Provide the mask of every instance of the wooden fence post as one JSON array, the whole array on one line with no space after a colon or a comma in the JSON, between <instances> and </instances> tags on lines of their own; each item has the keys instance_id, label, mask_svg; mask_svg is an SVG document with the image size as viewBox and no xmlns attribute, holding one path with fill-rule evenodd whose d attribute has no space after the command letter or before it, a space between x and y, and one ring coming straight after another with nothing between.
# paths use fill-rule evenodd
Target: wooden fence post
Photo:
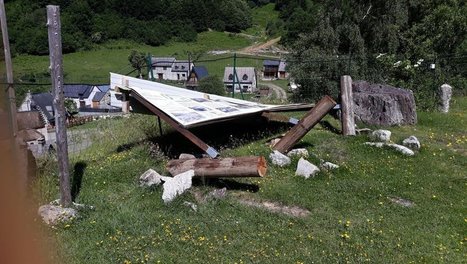
<instances>
[{"instance_id":1,"label":"wooden fence post","mask_svg":"<svg viewBox=\"0 0 467 264\"><path fill-rule=\"evenodd\" d=\"M60 204L64 207L69 207L72 202L69 169L66 123L66 114L64 102L63 81L62 47L61 36L61 27L59 6L51 5L47 5L47 21L48 33L50 64L53 93L53 102L55 118L56 139L57 151L57 156L60 180Z\"/></svg>"},{"instance_id":2,"label":"wooden fence post","mask_svg":"<svg viewBox=\"0 0 467 264\"><path fill-rule=\"evenodd\" d=\"M354 115L354 108L352 88L352 80L349 75L341 76L341 108L342 116L341 114L342 128L342 132L344 136L356 135Z\"/></svg>"}]
</instances>

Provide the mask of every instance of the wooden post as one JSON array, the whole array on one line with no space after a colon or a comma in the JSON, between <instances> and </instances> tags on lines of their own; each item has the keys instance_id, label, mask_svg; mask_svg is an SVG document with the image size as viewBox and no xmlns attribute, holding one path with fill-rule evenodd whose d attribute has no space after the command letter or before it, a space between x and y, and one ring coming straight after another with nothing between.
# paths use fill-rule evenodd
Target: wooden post
<instances>
[{"instance_id":1,"label":"wooden post","mask_svg":"<svg viewBox=\"0 0 467 264\"><path fill-rule=\"evenodd\" d=\"M354 115L353 97L352 88L352 80L349 75L341 76L341 109L342 115L341 113L342 131L343 135L346 136L352 135L352 136L356 135Z\"/></svg>"},{"instance_id":2,"label":"wooden post","mask_svg":"<svg viewBox=\"0 0 467 264\"><path fill-rule=\"evenodd\" d=\"M314 108L309 111L295 126L291 128L281 140L275 145L274 145L273 149L278 151L282 153L286 153L322 119L337 103L329 96L325 96L316 104Z\"/></svg>"},{"instance_id":3,"label":"wooden post","mask_svg":"<svg viewBox=\"0 0 467 264\"><path fill-rule=\"evenodd\" d=\"M17 123L16 113L17 113L16 103L15 92L13 84L14 84L13 72L11 56L10 49L8 32L5 9L4 4L4 0L0 0L0 20L2 33L4 52L6 67L6 71L8 87L8 99L10 111L11 121L10 120L12 127L14 136L16 136L18 130Z\"/></svg>"},{"instance_id":4,"label":"wooden post","mask_svg":"<svg viewBox=\"0 0 467 264\"><path fill-rule=\"evenodd\" d=\"M51 75L53 91L53 102L55 114L56 143L57 147L57 155L60 180L60 204L64 207L68 207L71 205L72 201L70 185L69 165L67 139L66 122L66 115L64 103L63 80L62 49L60 13L59 6L51 5L47 5L47 20Z\"/></svg>"},{"instance_id":5,"label":"wooden post","mask_svg":"<svg viewBox=\"0 0 467 264\"><path fill-rule=\"evenodd\" d=\"M204 177L208 178L217 177L263 177L267 171L267 164L265 158L261 156L251 156L249 157L238 157L215 159L206 158L202 159L186 159L170 160L167 165L167 168L170 174L174 176L189 170L195 170L195 177Z\"/></svg>"}]
</instances>

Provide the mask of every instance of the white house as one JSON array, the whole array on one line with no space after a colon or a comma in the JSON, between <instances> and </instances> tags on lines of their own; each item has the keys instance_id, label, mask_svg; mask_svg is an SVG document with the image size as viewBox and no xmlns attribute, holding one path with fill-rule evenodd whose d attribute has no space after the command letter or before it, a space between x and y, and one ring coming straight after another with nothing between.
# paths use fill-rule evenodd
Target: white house
<instances>
[{"instance_id":1,"label":"white house","mask_svg":"<svg viewBox=\"0 0 467 264\"><path fill-rule=\"evenodd\" d=\"M151 59L152 67L149 73L150 78L161 80L187 81L191 68L195 65L193 63L183 60L177 60L172 57L152 57Z\"/></svg>"},{"instance_id":2,"label":"white house","mask_svg":"<svg viewBox=\"0 0 467 264\"><path fill-rule=\"evenodd\" d=\"M257 92L257 80L256 71L254 67L236 67L236 76L234 76L233 67L226 67L224 72L224 76L223 80L224 84L228 91L232 91L232 88L235 82L235 92L240 92L240 88L244 92Z\"/></svg>"}]
</instances>

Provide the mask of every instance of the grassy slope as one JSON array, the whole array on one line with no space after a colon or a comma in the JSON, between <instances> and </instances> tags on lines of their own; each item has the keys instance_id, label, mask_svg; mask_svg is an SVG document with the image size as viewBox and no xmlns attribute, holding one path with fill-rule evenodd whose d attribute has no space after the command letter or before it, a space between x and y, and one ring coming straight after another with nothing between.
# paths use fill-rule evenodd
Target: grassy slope
<instances>
[{"instance_id":1,"label":"grassy slope","mask_svg":"<svg viewBox=\"0 0 467 264\"><path fill-rule=\"evenodd\" d=\"M155 263L159 260L163 263L235 263L247 262L260 263L309 263L313 261L323 263L350 262L392 263L429 262L461 263L465 256L465 207L467 155L466 115L467 109L467 98L455 98L452 112L447 115L436 113L419 113L419 124L415 126L389 128L393 133L393 140L397 142L410 135L416 135L422 143L422 150L415 157L406 157L387 149L378 149L362 145L367 136L343 137L317 127L305 136L300 144L318 156L341 166L338 170L331 172L320 172L315 178L306 180L294 175L296 160L289 167L281 168L270 165L268 175L261 179L247 179L238 182L258 185L259 191L255 193L229 188L227 199L198 204L198 213L183 205L184 201L195 201L191 193L185 193L169 205L162 204L162 188L144 189L139 187L137 181L140 174L151 167L163 173L166 159L161 155L149 156L149 147L145 142L146 135L155 129L150 120L139 115L129 119L103 120L86 125L104 133L92 148L72 158L72 164L80 161L87 164L77 202L96 206L95 211L87 211L81 218L70 225L52 231L49 236L57 239L57 250L51 254L67 263ZM238 197L248 197L256 199L277 201L287 205L301 206L311 211L311 216L300 219L242 206L236 201ZM43 173L36 186L37 193L45 202L57 197L57 178L54 172ZM223 151L224 156L253 155L267 155L270 151L261 140ZM389 201L386 197L400 197L415 202L414 208L404 208ZM204 193L214 188L209 186L199 185L193 188Z\"/></svg>"}]
</instances>

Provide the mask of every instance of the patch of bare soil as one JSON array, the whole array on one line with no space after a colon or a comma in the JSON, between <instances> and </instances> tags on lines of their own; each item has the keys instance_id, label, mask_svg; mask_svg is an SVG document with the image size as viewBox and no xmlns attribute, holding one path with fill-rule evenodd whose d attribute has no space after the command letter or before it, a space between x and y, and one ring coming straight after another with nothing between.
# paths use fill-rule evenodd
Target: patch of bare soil
<instances>
[{"instance_id":1,"label":"patch of bare soil","mask_svg":"<svg viewBox=\"0 0 467 264\"><path fill-rule=\"evenodd\" d=\"M239 199L238 202L242 204L247 206L254 207L266 210L272 212L276 213L280 213L294 217L306 217L311 213L307 209L301 208L297 206L285 206L275 202L267 201L259 202L254 200L248 199Z\"/></svg>"}]
</instances>

